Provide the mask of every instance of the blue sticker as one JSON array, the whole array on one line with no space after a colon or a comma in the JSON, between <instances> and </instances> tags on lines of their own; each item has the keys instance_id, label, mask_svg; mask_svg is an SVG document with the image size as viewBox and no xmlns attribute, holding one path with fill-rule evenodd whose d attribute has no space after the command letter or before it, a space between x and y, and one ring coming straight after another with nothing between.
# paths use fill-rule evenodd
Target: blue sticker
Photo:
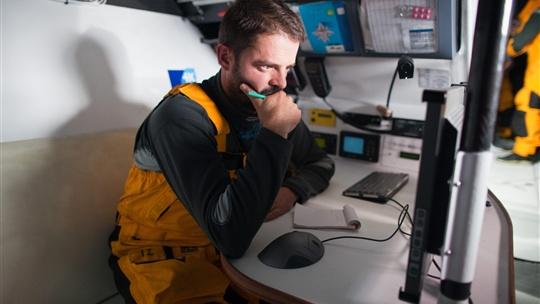
<instances>
[{"instance_id":1,"label":"blue sticker","mask_svg":"<svg viewBox=\"0 0 540 304\"><path fill-rule=\"evenodd\" d=\"M169 78L170 78L171 86L173 87L177 85L196 82L196 77L195 70L192 68L187 68L183 70L168 70Z\"/></svg>"}]
</instances>

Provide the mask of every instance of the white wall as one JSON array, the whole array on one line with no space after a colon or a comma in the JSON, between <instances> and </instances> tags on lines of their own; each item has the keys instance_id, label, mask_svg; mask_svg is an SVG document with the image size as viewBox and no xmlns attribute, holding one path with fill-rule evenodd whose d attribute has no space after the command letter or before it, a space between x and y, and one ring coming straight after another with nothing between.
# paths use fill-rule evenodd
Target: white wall
<instances>
[{"instance_id":1,"label":"white wall","mask_svg":"<svg viewBox=\"0 0 540 304\"><path fill-rule=\"evenodd\" d=\"M214 74L219 68L213 52L209 46L199 43L199 31L187 21L175 16L108 5L100 6L86 6L68 5L50 0L2 0L1 17L2 76L1 81L1 142L8 141L84 133L138 126L149 111L157 103L170 87L167 69L195 68L198 81Z\"/></svg>"},{"instance_id":2,"label":"white wall","mask_svg":"<svg viewBox=\"0 0 540 304\"><path fill-rule=\"evenodd\" d=\"M353 104L359 101L375 105L385 105L389 87L399 58L337 57L329 57L325 61L328 76L332 86L332 91L327 99L339 109L339 104ZM423 89L418 86L418 68L427 68L445 70L451 73L458 59L454 63L449 60L414 59L415 73L413 79L402 79L396 78L392 92L390 107L394 112L394 117L417 119L424 120L425 106L421 99ZM312 92L308 90L303 94L307 98L313 98ZM462 76L454 75L452 81L461 81ZM341 109L349 108L346 106Z\"/></svg>"}]
</instances>

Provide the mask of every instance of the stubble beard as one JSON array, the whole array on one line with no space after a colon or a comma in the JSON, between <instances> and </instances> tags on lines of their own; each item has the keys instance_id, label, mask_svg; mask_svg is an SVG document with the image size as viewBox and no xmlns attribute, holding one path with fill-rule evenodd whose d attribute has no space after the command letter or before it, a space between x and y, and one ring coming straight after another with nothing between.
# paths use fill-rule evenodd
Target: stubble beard
<instances>
[{"instance_id":1,"label":"stubble beard","mask_svg":"<svg viewBox=\"0 0 540 304\"><path fill-rule=\"evenodd\" d=\"M240 84L244 83L248 85L252 88L254 88L253 84L248 80L241 74L239 66L235 64L232 71L232 80L231 86L229 89L231 96L228 96L231 100L232 103L237 105L240 107L241 111L252 115L256 114L255 108L253 106L251 102L244 92L240 88ZM267 96L276 93L282 89L276 86L270 86L266 88L259 92L260 93Z\"/></svg>"}]
</instances>

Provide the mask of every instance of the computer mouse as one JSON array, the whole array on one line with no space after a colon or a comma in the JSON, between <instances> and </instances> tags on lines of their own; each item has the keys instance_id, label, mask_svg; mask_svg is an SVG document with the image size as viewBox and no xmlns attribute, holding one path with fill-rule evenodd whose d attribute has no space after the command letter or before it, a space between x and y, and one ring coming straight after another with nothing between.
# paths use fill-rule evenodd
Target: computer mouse
<instances>
[{"instance_id":1,"label":"computer mouse","mask_svg":"<svg viewBox=\"0 0 540 304\"><path fill-rule=\"evenodd\" d=\"M320 260L324 254L324 247L320 240L314 235L308 232L292 231L278 237L265 247L258 255L261 262L271 267L285 269L290 269L299 268L311 265Z\"/></svg>"}]
</instances>

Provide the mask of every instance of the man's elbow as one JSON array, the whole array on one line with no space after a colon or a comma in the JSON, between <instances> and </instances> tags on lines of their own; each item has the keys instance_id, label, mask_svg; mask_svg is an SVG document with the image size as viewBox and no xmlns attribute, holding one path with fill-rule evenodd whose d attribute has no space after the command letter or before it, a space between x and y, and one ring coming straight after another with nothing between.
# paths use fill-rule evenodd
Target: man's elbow
<instances>
[{"instance_id":1,"label":"man's elbow","mask_svg":"<svg viewBox=\"0 0 540 304\"><path fill-rule=\"evenodd\" d=\"M221 226L215 231L209 235L214 245L221 253L227 257L232 258L239 258L245 254L251 243L252 237L248 237L246 234L242 235L238 229L226 229L225 227ZM224 231L228 230L228 232Z\"/></svg>"},{"instance_id":2,"label":"man's elbow","mask_svg":"<svg viewBox=\"0 0 540 304\"><path fill-rule=\"evenodd\" d=\"M249 247L249 243L247 244L237 243L233 243L226 246L219 246L218 249L222 254L229 258L239 258L243 256Z\"/></svg>"}]
</instances>

